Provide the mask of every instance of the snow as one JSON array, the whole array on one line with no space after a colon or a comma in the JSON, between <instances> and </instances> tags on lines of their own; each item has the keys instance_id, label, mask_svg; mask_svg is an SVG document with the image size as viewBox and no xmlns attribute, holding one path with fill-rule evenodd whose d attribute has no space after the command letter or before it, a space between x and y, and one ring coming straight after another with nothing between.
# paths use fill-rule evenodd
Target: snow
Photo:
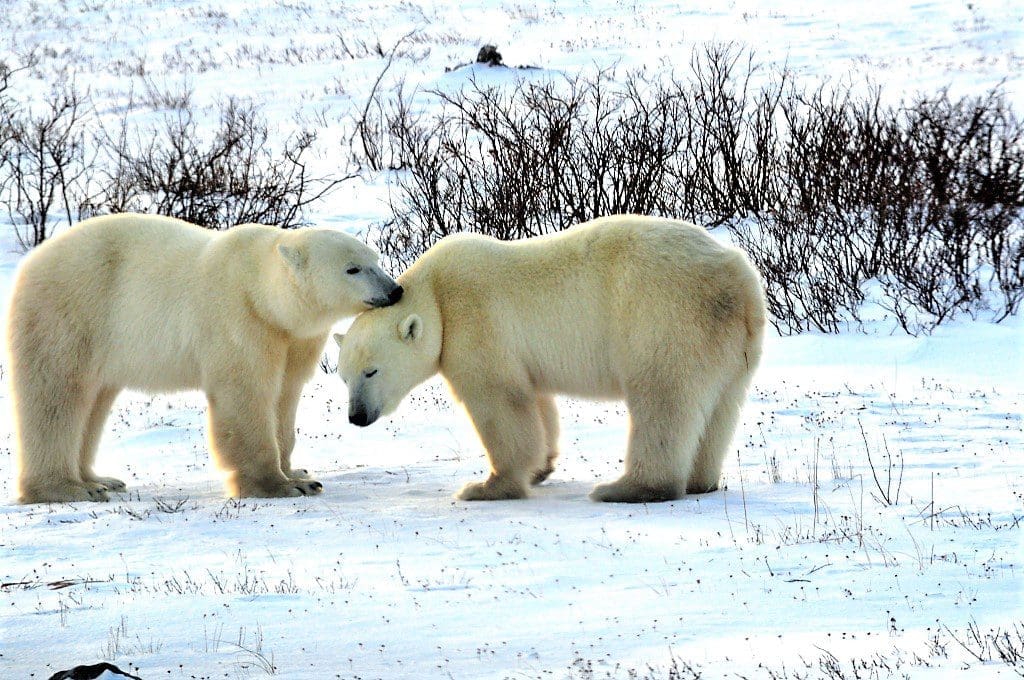
<instances>
[{"instance_id":1,"label":"snow","mask_svg":"<svg viewBox=\"0 0 1024 680\"><path fill-rule=\"evenodd\" d=\"M998 325L961 319L928 337L907 337L885 318L870 322L866 333L771 337L718 492L668 503L634 506L594 504L585 496L595 483L619 476L628 420L622 404L560 400L562 457L552 478L528 500L472 504L452 500L462 483L485 475L486 461L468 420L438 379L417 389L393 417L365 430L347 425L345 391L336 376L318 373L300 403L297 461L326 485L317 498L226 500L206 448L202 395L122 395L110 418L96 469L127 480L131 491L106 504L15 505L7 372L0 383L0 678L42 678L76 665L107 660L140 677L427 678L752 677L1013 677L1022 669L969 654L970 631L1024 633L1023 332L1019 317ZM674 3L579 2L459 3L383 0L363 6L324 2L152 2L123 5L102 0L54 10L35 2L6 2L0 41L13 55L37 45L44 60L24 91L46 92L57 67L69 63L105 111L116 111L141 84L120 66L142 59L157 83L192 82L201 106L228 95L252 96L285 128L298 108L341 122L360 104L384 62L358 45L391 45L413 28L421 31L393 68L413 85L457 85L466 72L444 74L444 67L472 60L480 44L494 42L509 64L536 64L562 72L608 65L657 68L663 57L684 65L693 44L712 39L744 41L771 63L787 63L801 75L875 79L904 92L943 86L973 93L1002 80L1019 107L1024 8L1013 2L813 3L796 0ZM317 208L313 221L360 233L386 215L386 181L373 177L350 183ZM6 300L19 256L6 246L0 254L0 291ZM338 33L356 56L340 51Z\"/></svg>"}]
</instances>

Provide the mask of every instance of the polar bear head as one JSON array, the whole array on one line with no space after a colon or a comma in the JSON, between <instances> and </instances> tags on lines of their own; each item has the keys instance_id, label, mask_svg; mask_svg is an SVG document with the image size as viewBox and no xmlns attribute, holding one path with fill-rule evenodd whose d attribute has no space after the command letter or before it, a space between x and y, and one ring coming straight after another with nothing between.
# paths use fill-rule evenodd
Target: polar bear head
<instances>
[{"instance_id":1,"label":"polar bear head","mask_svg":"<svg viewBox=\"0 0 1024 680\"><path fill-rule=\"evenodd\" d=\"M342 233L326 229L301 229L284 232L277 241L277 250L289 269L292 279L300 290L302 299L313 303L336 317L350 316L367 309L392 305L402 297L403 288L378 266L378 254L371 248L357 239Z\"/></svg>"},{"instance_id":2,"label":"polar bear head","mask_svg":"<svg viewBox=\"0 0 1024 680\"><path fill-rule=\"evenodd\" d=\"M392 413L412 389L438 372L441 349L441 328L439 314L422 314L410 309L411 305L400 303L396 306L364 312L356 318L346 335L334 335L339 347L338 372L349 390L349 422L359 426L370 425L382 416Z\"/></svg>"}]
</instances>

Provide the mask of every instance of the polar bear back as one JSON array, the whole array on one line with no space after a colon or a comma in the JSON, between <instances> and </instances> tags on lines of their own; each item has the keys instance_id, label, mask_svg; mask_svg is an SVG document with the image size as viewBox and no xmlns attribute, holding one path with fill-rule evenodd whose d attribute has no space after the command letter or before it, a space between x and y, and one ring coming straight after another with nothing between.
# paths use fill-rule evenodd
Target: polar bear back
<instances>
[{"instance_id":1,"label":"polar bear back","mask_svg":"<svg viewBox=\"0 0 1024 680\"><path fill-rule=\"evenodd\" d=\"M442 241L408 273L414 277L418 268L428 269L443 321L442 370L447 373L480 368L462 365L466 358L489 357L521 372L538 389L581 396L615 398L623 396L627 382L652 373L680 370L698 372L703 364L736 364L757 359L741 356L749 335L760 333L765 319L759 278L740 251L715 241L705 230L685 222L629 216L615 216L591 221L557 234L514 242L503 242L477 235L461 234ZM708 356L719 351L730 356Z\"/></svg>"},{"instance_id":2,"label":"polar bear back","mask_svg":"<svg viewBox=\"0 0 1024 680\"><path fill-rule=\"evenodd\" d=\"M231 259L216 258L216 233L174 218L125 214L94 218L59 235L28 255L19 271L18 299L12 305L12 342L40 336L33 330L44 326L54 348L66 353L65 361L84 362L111 383L148 390L171 390L195 387L201 382L199 351L212 330L201 322L238 311L224 301L231 299L235 265L227 266ZM201 307L218 306L218 313L213 315Z\"/></svg>"}]
</instances>

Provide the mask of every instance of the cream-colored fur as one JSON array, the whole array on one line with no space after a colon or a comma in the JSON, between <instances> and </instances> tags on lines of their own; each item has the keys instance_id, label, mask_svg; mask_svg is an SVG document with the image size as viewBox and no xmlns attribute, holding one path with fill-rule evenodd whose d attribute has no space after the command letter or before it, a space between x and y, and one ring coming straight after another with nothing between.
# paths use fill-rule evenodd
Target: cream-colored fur
<instances>
[{"instance_id":1,"label":"cream-colored fur","mask_svg":"<svg viewBox=\"0 0 1024 680\"><path fill-rule=\"evenodd\" d=\"M102 429L114 398L124 387L148 392L201 389L208 396L211 448L219 465L228 472L227 491L234 496L286 496L320 492L322 485L291 467L295 414L301 388L312 375L333 322L367 308L389 304L402 295L396 283L376 265L377 253L352 237L319 228L290 231L263 225L243 225L218 233L167 217L124 214L89 219L38 247L24 259L15 282L8 318L8 344L15 415L20 502L106 500L108 490L124 490L124 482L94 474L93 463Z\"/></svg>"},{"instance_id":2,"label":"cream-colored fur","mask_svg":"<svg viewBox=\"0 0 1024 680\"><path fill-rule=\"evenodd\" d=\"M760 357L766 315L760 277L740 251L720 244L700 228L688 223L638 216L610 216L556 234L512 243L464 233L438 242L398 279L407 292L399 305L360 314L340 343L339 370L350 391L350 421L363 426L390 412L414 386L440 371L471 417L490 458L491 474L486 481L466 485L457 496L465 500L518 498L551 473L557 454L557 416L552 394L626 400L632 420L624 475L617 481L596 486L591 498L602 501L646 502L715 490L750 379Z\"/></svg>"}]
</instances>

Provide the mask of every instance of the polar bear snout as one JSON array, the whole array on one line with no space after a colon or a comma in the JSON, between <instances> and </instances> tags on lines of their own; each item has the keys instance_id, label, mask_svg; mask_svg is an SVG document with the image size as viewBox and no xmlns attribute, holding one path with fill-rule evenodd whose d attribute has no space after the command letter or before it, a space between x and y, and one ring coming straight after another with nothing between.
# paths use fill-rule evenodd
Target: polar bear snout
<instances>
[{"instance_id":1,"label":"polar bear snout","mask_svg":"<svg viewBox=\"0 0 1024 680\"><path fill-rule=\"evenodd\" d=\"M375 422L381 416L381 409L374 406L374 398L366 393L369 387L364 378L359 378L350 385L350 395L348 413L350 423L360 427L365 427ZM370 375L375 375L379 372L375 370Z\"/></svg>"},{"instance_id":2,"label":"polar bear snout","mask_svg":"<svg viewBox=\"0 0 1024 680\"><path fill-rule=\"evenodd\" d=\"M358 407L354 409L350 409L349 418L349 422L354 425L362 427L366 427L374 422L379 417L375 414L371 415L363 407Z\"/></svg>"},{"instance_id":3,"label":"polar bear snout","mask_svg":"<svg viewBox=\"0 0 1024 680\"><path fill-rule=\"evenodd\" d=\"M397 303L402 297L404 290L401 285L396 285L387 292L377 295L370 299L365 301L367 305L373 308L386 307Z\"/></svg>"}]
</instances>

